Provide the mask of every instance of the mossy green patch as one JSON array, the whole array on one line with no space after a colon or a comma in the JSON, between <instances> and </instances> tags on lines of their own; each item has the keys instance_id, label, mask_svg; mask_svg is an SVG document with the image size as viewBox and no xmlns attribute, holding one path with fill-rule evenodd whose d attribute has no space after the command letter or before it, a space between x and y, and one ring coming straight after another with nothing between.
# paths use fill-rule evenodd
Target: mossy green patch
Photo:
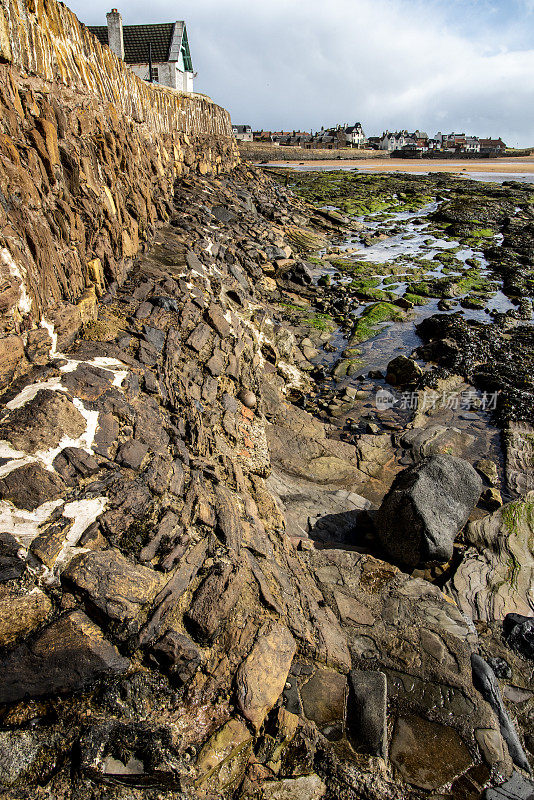
<instances>
[{"instance_id":1,"label":"mossy green patch","mask_svg":"<svg viewBox=\"0 0 534 800\"><path fill-rule=\"evenodd\" d=\"M503 521L507 529L509 534L513 534L517 535L519 531L519 526L523 520L531 530L534 530L534 501L526 501L518 500L507 505L502 508L501 513Z\"/></svg>"},{"instance_id":2,"label":"mossy green patch","mask_svg":"<svg viewBox=\"0 0 534 800\"><path fill-rule=\"evenodd\" d=\"M416 211L433 200L435 195L429 181L424 179L415 183L411 180L402 176L357 174L337 171L329 172L294 172L289 175L292 189L310 202L319 207L326 205L334 206L349 215L364 216L381 214L380 218L386 220L390 218L391 213L398 213L402 211Z\"/></svg>"},{"instance_id":3,"label":"mossy green patch","mask_svg":"<svg viewBox=\"0 0 534 800\"><path fill-rule=\"evenodd\" d=\"M336 327L331 316L324 313L314 313L308 315L301 320L301 324L307 325L313 328L324 332L328 331L330 332L334 331Z\"/></svg>"},{"instance_id":4,"label":"mossy green patch","mask_svg":"<svg viewBox=\"0 0 534 800\"><path fill-rule=\"evenodd\" d=\"M378 302L367 307L356 321L349 344L350 347L374 337L382 323L387 322L400 321L406 317L400 308L388 302Z\"/></svg>"},{"instance_id":5,"label":"mossy green patch","mask_svg":"<svg viewBox=\"0 0 534 800\"><path fill-rule=\"evenodd\" d=\"M478 238L489 239L493 238L494 234L493 230L489 228L477 228L470 233L473 238Z\"/></svg>"},{"instance_id":6,"label":"mossy green patch","mask_svg":"<svg viewBox=\"0 0 534 800\"><path fill-rule=\"evenodd\" d=\"M412 303L417 306L424 305L429 302L429 298L414 293L406 292L404 295L404 299Z\"/></svg>"}]
</instances>

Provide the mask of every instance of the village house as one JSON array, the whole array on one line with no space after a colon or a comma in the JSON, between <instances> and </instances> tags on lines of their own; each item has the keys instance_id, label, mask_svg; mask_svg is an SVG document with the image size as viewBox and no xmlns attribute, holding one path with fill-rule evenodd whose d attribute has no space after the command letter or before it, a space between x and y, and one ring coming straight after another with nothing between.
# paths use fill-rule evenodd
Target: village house
<instances>
[{"instance_id":1,"label":"village house","mask_svg":"<svg viewBox=\"0 0 534 800\"><path fill-rule=\"evenodd\" d=\"M253 142L253 134L251 126L247 125L233 125L233 134L235 138L239 141Z\"/></svg>"},{"instance_id":2,"label":"village house","mask_svg":"<svg viewBox=\"0 0 534 800\"><path fill-rule=\"evenodd\" d=\"M500 153L504 153L506 150L506 145L499 136L499 139L480 139L480 152L493 153L491 152Z\"/></svg>"},{"instance_id":3,"label":"village house","mask_svg":"<svg viewBox=\"0 0 534 800\"><path fill-rule=\"evenodd\" d=\"M466 136L464 148L464 152L475 153L479 153L481 148L480 147L480 140L476 137L470 136Z\"/></svg>"},{"instance_id":4,"label":"village house","mask_svg":"<svg viewBox=\"0 0 534 800\"><path fill-rule=\"evenodd\" d=\"M350 126L346 123L343 125L338 125L325 130L321 129L321 135L324 137L330 137L337 142L339 147L363 147L367 141L361 123L356 123Z\"/></svg>"},{"instance_id":5,"label":"village house","mask_svg":"<svg viewBox=\"0 0 534 800\"><path fill-rule=\"evenodd\" d=\"M257 141L265 143L273 143L273 131L264 131L263 129L260 131L253 131L253 141Z\"/></svg>"},{"instance_id":6,"label":"village house","mask_svg":"<svg viewBox=\"0 0 534 800\"><path fill-rule=\"evenodd\" d=\"M407 148L414 150L420 151L428 149L428 135L418 130L412 133L405 130L393 133L388 131L384 132L379 142L379 149L390 152Z\"/></svg>"},{"instance_id":7,"label":"village house","mask_svg":"<svg viewBox=\"0 0 534 800\"><path fill-rule=\"evenodd\" d=\"M351 126L345 126L342 130L346 138L346 141L349 146L359 148L364 147L367 142L361 123L356 123Z\"/></svg>"},{"instance_id":8,"label":"village house","mask_svg":"<svg viewBox=\"0 0 534 800\"><path fill-rule=\"evenodd\" d=\"M294 132L284 131L266 131L262 130L253 132L253 140L265 143L270 143L276 145L280 145L282 141L286 140L293 135Z\"/></svg>"},{"instance_id":9,"label":"village house","mask_svg":"<svg viewBox=\"0 0 534 800\"><path fill-rule=\"evenodd\" d=\"M123 25L121 14L113 8L106 16L107 26L88 26L89 30L98 38L102 45L106 45L131 68L134 73L144 80L157 83L175 90L192 93L194 75L185 22L181 21L158 24L136 25Z\"/></svg>"},{"instance_id":10,"label":"village house","mask_svg":"<svg viewBox=\"0 0 534 800\"><path fill-rule=\"evenodd\" d=\"M327 129L323 128L315 134L303 131L253 131L253 141L276 144L282 146L290 146L308 149L340 149L348 147L363 147L368 142L360 122L353 125L340 125Z\"/></svg>"},{"instance_id":11,"label":"village house","mask_svg":"<svg viewBox=\"0 0 534 800\"><path fill-rule=\"evenodd\" d=\"M439 149L451 152L476 154L480 153L487 154L495 154L504 153L506 149L506 145L501 138L497 139L480 139L474 136L469 136L464 133L455 133L443 134L439 131L435 136L439 144Z\"/></svg>"},{"instance_id":12,"label":"village house","mask_svg":"<svg viewBox=\"0 0 534 800\"><path fill-rule=\"evenodd\" d=\"M362 127L360 123L356 123L352 126L346 125L339 125L326 129L323 127L313 135L301 134L300 145L308 149L342 149L348 147L361 147L365 145L367 141Z\"/></svg>"},{"instance_id":13,"label":"village house","mask_svg":"<svg viewBox=\"0 0 534 800\"><path fill-rule=\"evenodd\" d=\"M465 149L468 138L465 133L457 133L453 132L448 134L443 134L439 131L435 137L440 143L440 149L453 152L460 152Z\"/></svg>"},{"instance_id":14,"label":"village house","mask_svg":"<svg viewBox=\"0 0 534 800\"><path fill-rule=\"evenodd\" d=\"M380 150L389 151L400 150L407 142L407 132L402 132L390 133L389 131L385 131L380 139L379 148Z\"/></svg>"}]
</instances>

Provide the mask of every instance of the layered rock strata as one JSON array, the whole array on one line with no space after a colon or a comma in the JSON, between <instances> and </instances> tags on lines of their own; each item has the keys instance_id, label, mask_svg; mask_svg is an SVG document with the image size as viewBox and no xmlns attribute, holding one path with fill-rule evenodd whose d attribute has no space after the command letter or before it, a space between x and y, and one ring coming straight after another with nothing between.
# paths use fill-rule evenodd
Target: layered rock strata
<instances>
[{"instance_id":1,"label":"layered rock strata","mask_svg":"<svg viewBox=\"0 0 534 800\"><path fill-rule=\"evenodd\" d=\"M284 231L309 224L310 210L259 173L243 166L222 179L185 178L177 186L169 224L160 230L146 254L138 257L121 287L112 285L100 299L97 319L88 323L67 352L58 351L54 328L45 329L50 358L14 381L4 395L2 489L2 654L2 754L22 748L19 761L2 775L5 787L31 786L36 795L93 789L101 797L112 783L117 797L144 797L151 787L165 787L169 797L292 797L303 791L318 797L416 798L457 781L483 786L494 775L511 775L512 763L496 717L472 684L471 657L479 648L476 630L440 589L362 551L314 550L312 541L285 533L288 486L307 486L312 498L364 510L370 504L353 491L369 480L362 448L337 441L326 426L289 402L295 384L306 386L310 368L276 322L274 286L285 285L285 259L299 260ZM17 608L25 614L15 629L6 622ZM18 743L33 719L30 740ZM426 725L436 747L428 750Z\"/></svg>"}]
</instances>

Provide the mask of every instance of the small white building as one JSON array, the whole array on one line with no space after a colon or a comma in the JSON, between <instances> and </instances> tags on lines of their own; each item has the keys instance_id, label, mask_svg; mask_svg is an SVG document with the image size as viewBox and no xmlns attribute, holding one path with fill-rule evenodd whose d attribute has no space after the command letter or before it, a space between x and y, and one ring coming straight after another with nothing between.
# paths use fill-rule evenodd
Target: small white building
<instances>
[{"instance_id":1,"label":"small white building","mask_svg":"<svg viewBox=\"0 0 534 800\"><path fill-rule=\"evenodd\" d=\"M387 130L382 136L379 147L380 150L389 151L394 151L400 149L412 141L406 131L391 133Z\"/></svg>"},{"instance_id":2,"label":"small white building","mask_svg":"<svg viewBox=\"0 0 534 800\"><path fill-rule=\"evenodd\" d=\"M131 68L134 73L144 80L154 82L184 92L193 92L193 81L194 75L185 22L179 21L168 23L140 25L123 25L121 15L117 9L112 9L106 16L108 26L88 26L90 31L98 38L102 45L106 45ZM152 65L152 75L149 70L150 61Z\"/></svg>"},{"instance_id":3,"label":"small white building","mask_svg":"<svg viewBox=\"0 0 534 800\"><path fill-rule=\"evenodd\" d=\"M467 136L465 141L464 150L471 153L480 153L480 140L476 137Z\"/></svg>"},{"instance_id":4,"label":"small white building","mask_svg":"<svg viewBox=\"0 0 534 800\"><path fill-rule=\"evenodd\" d=\"M356 123L351 126L345 126L343 130L348 145L360 148L366 144L367 140L361 123Z\"/></svg>"},{"instance_id":5,"label":"small white building","mask_svg":"<svg viewBox=\"0 0 534 800\"><path fill-rule=\"evenodd\" d=\"M253 132L251 126L247 125L233 125L233 134L236 139L240 141L253 142Z\"/></svg>"}]
</instances>

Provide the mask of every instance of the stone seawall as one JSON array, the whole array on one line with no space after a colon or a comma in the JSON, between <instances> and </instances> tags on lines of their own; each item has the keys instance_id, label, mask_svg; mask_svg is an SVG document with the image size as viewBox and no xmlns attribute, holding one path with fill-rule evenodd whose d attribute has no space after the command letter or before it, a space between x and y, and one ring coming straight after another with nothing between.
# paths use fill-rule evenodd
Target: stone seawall
<instances>
[{"instance_id":1,"label":"stone seawall","mask_svg":"<svg viewBox=\"0 0 534 800\"><path fill-rule=\"evenodd\" d=\"M1 0L0 5L0 61L8 62L27 73L97 97L104 103L111 103L115 110L148 127L151 131L166 134L177 130L187 134L231 136L231 124L228 112L214 104L204 96L182 94L163 87L150 86L139 78L107 48L100 43L66 6L53 0Z\"/></svg>"},{"instance_id":2,"label":"stone seawall","mask_svg":"<svg viewBox=\"0 0 534 800\"><path fill-rule=\"evenodd\" d=\"M66 7L53 1L0 2L0 337L0 389L30 368L28 346L43 318L55 325L63 346L71 341L82 324L94 316L97 299L109 285L122 282L136 254L161 222L167 221L176 179L192 173L215 174L235 168L240 158L231 133L229 113L203 96L182 94L144 83L107 49L100 44Z\"/></svg>"},{"instance_id":3,"label":"stone seawall","mask_svg":"<svg viewBox=\"0 0 534 800\"><path fill-rule=\"evenodd\" d=\"M379 158L389 158L389 153L375 150L346 148L340 149L314 149L308 150L298 147L275 146L267 144L255 143L245 143L239 142L239 148L242 158L253 162L312 161L337 160L356 160Z\"/></svg>"}]
</instances>

